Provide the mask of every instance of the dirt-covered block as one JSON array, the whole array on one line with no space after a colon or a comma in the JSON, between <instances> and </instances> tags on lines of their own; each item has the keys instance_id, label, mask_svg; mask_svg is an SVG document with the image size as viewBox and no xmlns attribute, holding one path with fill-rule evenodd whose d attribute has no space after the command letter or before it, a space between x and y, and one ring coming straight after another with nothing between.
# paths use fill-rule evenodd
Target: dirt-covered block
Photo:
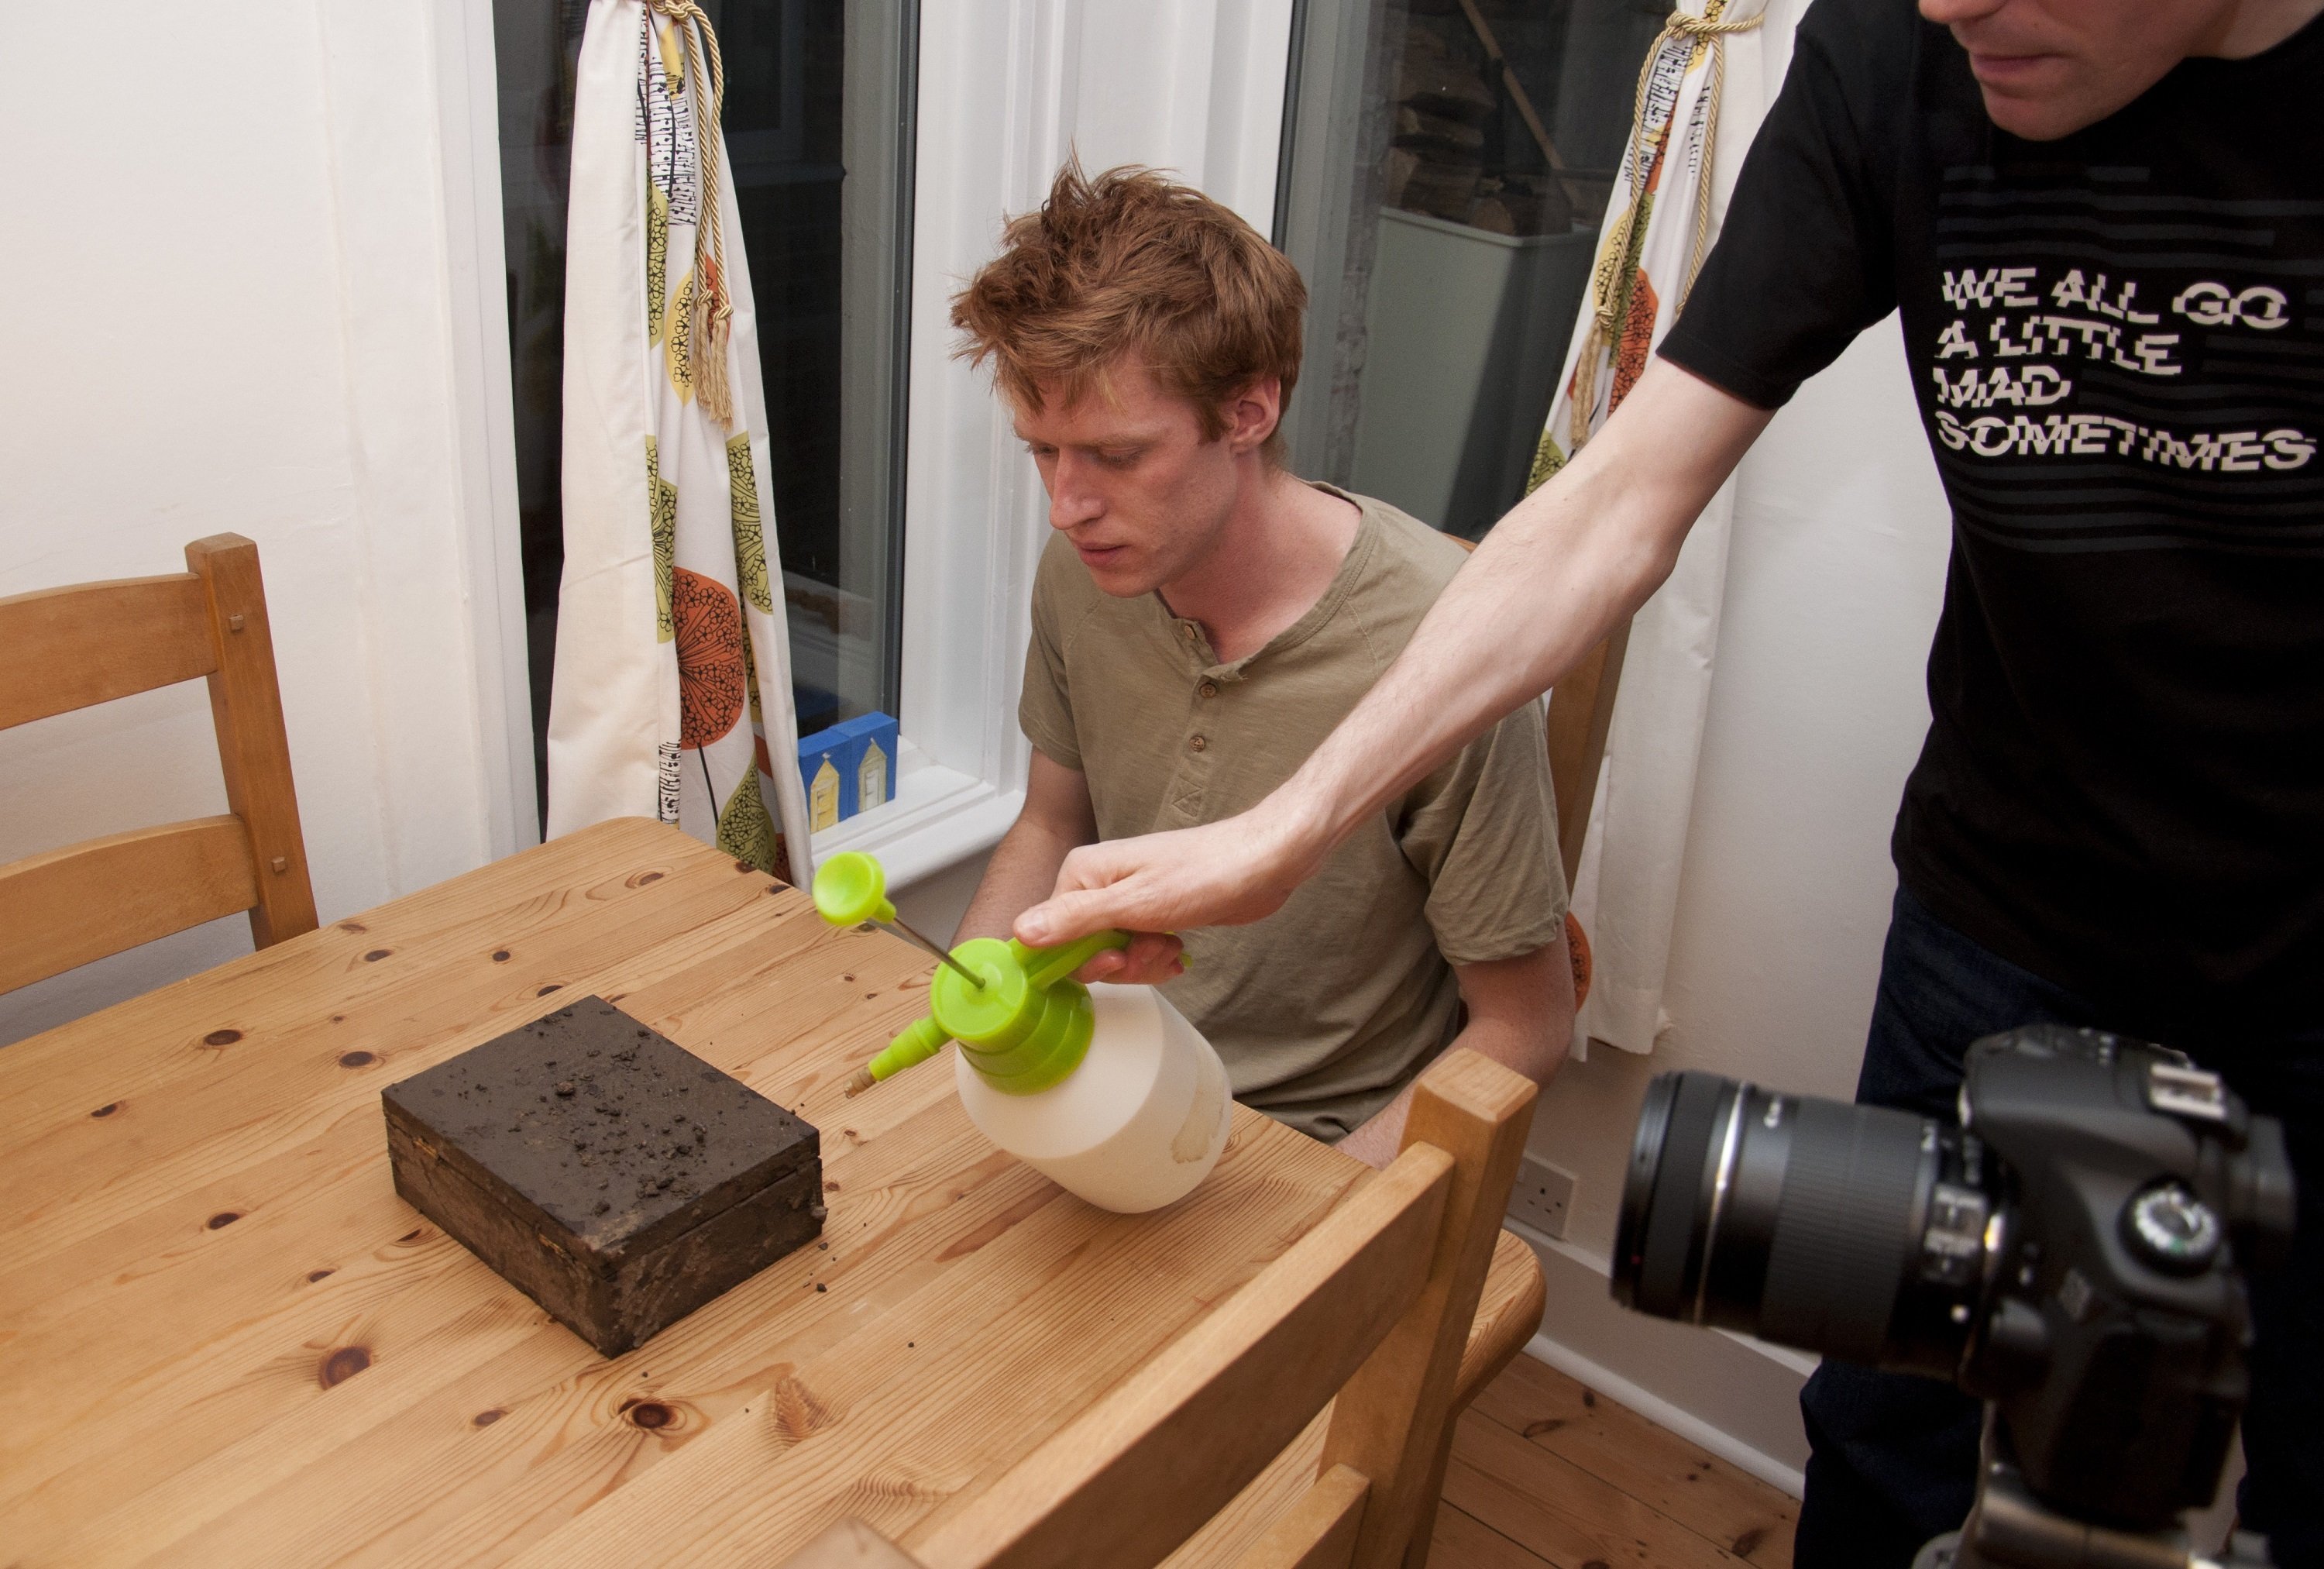
<instances>
[{"instance_id":1,"label":"dirt-covered block","mask_svg":"<svg viewBox=\"0 0 2324 1569\"><path fill-rule=\"evenodd\" d=\"M818 1133L812 1126L596 997L585 998L383 1092L396 1192L605 1356L621 1354L818 1234L824 1215Z\"/></svg>"}]
</instances>

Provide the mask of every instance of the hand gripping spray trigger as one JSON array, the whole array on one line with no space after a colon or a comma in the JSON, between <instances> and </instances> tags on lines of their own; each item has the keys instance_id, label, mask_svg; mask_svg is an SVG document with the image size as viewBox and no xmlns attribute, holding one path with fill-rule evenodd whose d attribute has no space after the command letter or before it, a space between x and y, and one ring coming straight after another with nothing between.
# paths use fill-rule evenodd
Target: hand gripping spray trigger
<instances>
[{"instance_id":1,"label":"hand gripping spray trigger","mask_svg":"<svg viewBox=\"0 0 2324 1569\"><path fill-rule=\"evenodd\" d=\"M902 1031L857 1075L851 1095L934 1056L955 1040L955 1084L970 1119L994 1142L1089 1203L1120 1213L1139 1213L1170 1204L1192 1191L1213 1168L1231 1131L1231 1103L1225 1067L1209 1044L1154 987L1074 983L1071 974L1100 951L1127 946L1128 933L1104 930L1056 948L1028 948L1013 939L973 938L946 953L901 923L885 895L884 872L871 856L846 851L825 859L813 881L817 911L835 927L858 927L872 921L899 931L942 960L929 988L929 1014Z\"/></svg>"}]
</instances>

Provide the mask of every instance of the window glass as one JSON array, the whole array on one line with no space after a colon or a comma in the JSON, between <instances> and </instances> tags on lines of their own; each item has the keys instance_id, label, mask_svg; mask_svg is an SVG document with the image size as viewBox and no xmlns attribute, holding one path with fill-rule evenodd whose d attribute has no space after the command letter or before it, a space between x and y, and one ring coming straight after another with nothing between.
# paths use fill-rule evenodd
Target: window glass
<instances>
[{"instance_id":1,"label":"window glass","mask_svg":"<svg viewBox=\"0 0 2324 1569\"><path fill-rule=\"evenodd\" d=\"M770 472L762 476L779 547L801 736L867 715L896 713L898 685L905 284L908 275L911 122L917 7L881 0L704 0L727 71L724 121L752 291L771 447ZM562 549L559 486L566 208L575 74L588 0L494 0L507 283L523 563L537 763L546 813L546 734Z\"/></svg>"},{"instance_id":2,"label":"window glass","mask_svg":"<svg viewBox=\"0 0 2324 1569\"><path fill-rule=\"evenodd\" d=\"M1301 382L1286 420L1296 469L1388 501L1438 528L1475 539L1521 496L1594 261L1598 233L1631 119L1637 71L1670 7L1667 0L1302 0L1296 20L1276 237L1307 278L1312 294Z\"/></svg>"}]
</instances>

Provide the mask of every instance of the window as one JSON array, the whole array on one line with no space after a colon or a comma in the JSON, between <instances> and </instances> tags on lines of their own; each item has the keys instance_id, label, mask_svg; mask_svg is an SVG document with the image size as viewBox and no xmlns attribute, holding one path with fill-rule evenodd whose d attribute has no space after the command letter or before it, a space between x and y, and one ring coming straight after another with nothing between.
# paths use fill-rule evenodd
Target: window
<instances>
[{"instance_id":1,"label":"window","mask_svg":"<svg viewBox=\"0 0 2324 1569\"><path fill-rule=\"evenodd\" d=\"M1442 530L1475 539L1521 497L1594 261L1599 231L1630 124L1637 71L1670 7L1666 0L1302 0L1295 28L1275 239L1300 267L1312 291L1301 383L1286 420L1295 470L1387 500Z\"/></svg>"},{"instance_id":2,"label":"window","mask_svg":"<svg viewBox=\"0 0 2324 1569\"><path fill-rule=\"evenodd\" d=\"M868 715L897 713L899 693L906 318L909 268L917 6L886 0L703 0L726 66L724 127L753 291L773 461L764 479L779 544L799 731L804 735ZM563 546L559 492L566 203L576 69L588 0L493 0L508 298L529 656L539 787L546 816L546 736Z\"/></svg>"}]
</instances>

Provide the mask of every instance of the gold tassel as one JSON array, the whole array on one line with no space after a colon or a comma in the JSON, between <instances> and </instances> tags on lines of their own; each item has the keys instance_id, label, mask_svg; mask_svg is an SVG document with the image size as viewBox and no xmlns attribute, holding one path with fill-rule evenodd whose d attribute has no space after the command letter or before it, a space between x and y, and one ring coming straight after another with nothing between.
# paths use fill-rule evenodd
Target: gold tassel
<instances>
[{"instance_id":1,"label":"gold tassel","mask_svg":"<svg viewBox=\"0 0 2324 1569\"><path fill-rule=\"evenodd\" d=\"M687 326L693 386L698 407L722 428L732 429L734 418L728 360L733 311L724 263L721 168L724 69L715 34L696 0L645 0L650 11L675 20L685 40L687 77L695 118L700 200L695 239L694 295Z\"/></svg>"}]
</instances>

